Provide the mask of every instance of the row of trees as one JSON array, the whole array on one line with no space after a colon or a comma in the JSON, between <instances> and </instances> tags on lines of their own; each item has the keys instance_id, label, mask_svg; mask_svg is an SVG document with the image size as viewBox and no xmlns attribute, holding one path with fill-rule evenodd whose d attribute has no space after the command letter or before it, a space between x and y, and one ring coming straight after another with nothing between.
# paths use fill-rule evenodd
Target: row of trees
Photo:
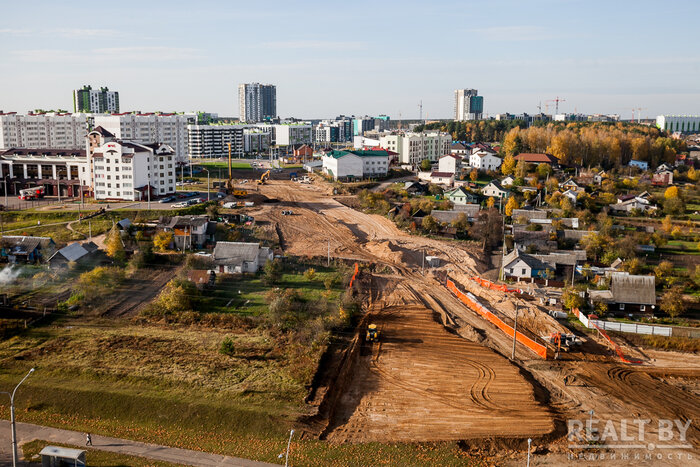
<instances>
[{"instance_id":1,"label":"row of trees","mask_svg":"<svg viewBox=\"0 0 700 467\"><path fill-rule=\"evenodd\" d=\"M414 129L419 132L425 130L438 130L449 133L454 141L483 142L485 141L492 142L502 141L509 130L518 126L523 127L527 124L521 120L498 121L494 120L482 120L480 121L469 121L465 122L461 121L437 122L424 125L420 125Z\"/></svg>"},{"instance_id":2,"label":"row of trees","mask_svg":"<svg viewBox=\"0 0 700 467\"><path fill-rule=\"evenodd\" d=\"M615 124L605 123L550 123L545 126L534 126L524 129L517 127L510 130L504 137L501 151L504 156L514 156L522 152L549 153L558 158L562 164L579 164L585 166L598 166L608 169L625 165L632 159L649 162L653 166L666 162L673 162L677 152L686 149L683 142L669 138L657 128L639 125L620 123Z\"/></svg>"}]
</instances>

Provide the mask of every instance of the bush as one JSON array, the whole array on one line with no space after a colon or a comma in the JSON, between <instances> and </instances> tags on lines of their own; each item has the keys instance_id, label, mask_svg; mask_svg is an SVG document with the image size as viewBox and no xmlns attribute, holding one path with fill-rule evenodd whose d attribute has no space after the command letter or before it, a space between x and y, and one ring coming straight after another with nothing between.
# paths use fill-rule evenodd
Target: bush
<instances>
[{"instance_id":1,"label":"bush","mask_svg":"<svg viewBox=\"0 0 700 467\"><path fill-rule=\"evenodd\" d=\"M266 263L263 268L263 283L268 286L276 284L280 279L282 275L282 267L281 263L277 260L273 260Z\"/></svg>"},{"instance_id":2,"label":"bush","mask_svg":"<svg viewBox=\"0 0 700 467\"><path fill-rule=\"evenodd\" d=\"M308 268L304 273L304 278L308 281L314 280L316 272L314 268Z\"/></svg>"},{"instance_id":3,"label":"bush","mask_svg":"<svg viewBox=\"0 0 700 467\"><path fill-rule=\"evenodd\" d=\"M235 344L233 339L229 337L227 337L220 343L219 353L224 354L222 355L233 356L235 353Z\"/></svg>"}]
</instances>

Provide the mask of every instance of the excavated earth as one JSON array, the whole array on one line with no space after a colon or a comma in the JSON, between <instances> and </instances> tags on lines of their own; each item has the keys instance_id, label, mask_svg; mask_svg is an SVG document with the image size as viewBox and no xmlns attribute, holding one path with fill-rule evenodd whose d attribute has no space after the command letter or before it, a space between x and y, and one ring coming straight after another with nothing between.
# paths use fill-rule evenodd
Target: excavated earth
<instances>
[{"instance_id":1,"label":"excavated earth","mask_svg":"<svg viewBox=\"0 0 700 467\"><path fill-rule=\"evenodd\" d=\"M691 420L687 434L690 447L671 451L677 458L658 461L654 450L652 460L635 459L633 451L626 463L595 458L598 465L692 465L700 454L700 356L693 354L656 351L623 344L621 349L629 357L643 361L640 365L624 365L601 337L583 334L584 346L575 353L562 354L561 360L543 360L518 345L511 363L512 340L462 304L443 286L446 272L464 289L475 294L483 305L510 324L518 311L518 328L533 338L568 329L547 314L536 302L525 302L505 293L482 288L469 279L487 270L479 251L461 242L434 240L401 232L390 220L380 216L361 213L332 199L330 186L318 182L308 185L273 180L259 191L278 203L265 203L247 211L274 227L287 254L306 256L331 256L373 265L374 275L365 273L361 285L366 295L368 312L346 350L330 357L321 366L309 403L311 414L306 419L305 433L334 442L461 440L462 447L495 464L524 465L528 437L534 439L535 465L568 465L579 462L571 457L591 452L572 449L565 435L567 419L586 420L592 409L598 418L619 424L621 420L646 419L652 426L665 419ZM371 320L382 329L379 344L364 343L363 330ZM422 273L423 254L440 257L441 267ZM294 211L292 216L281 216L282 209ZM610 454L609 450L596 448L595 453Z\"/></svg>"}]
</instances>

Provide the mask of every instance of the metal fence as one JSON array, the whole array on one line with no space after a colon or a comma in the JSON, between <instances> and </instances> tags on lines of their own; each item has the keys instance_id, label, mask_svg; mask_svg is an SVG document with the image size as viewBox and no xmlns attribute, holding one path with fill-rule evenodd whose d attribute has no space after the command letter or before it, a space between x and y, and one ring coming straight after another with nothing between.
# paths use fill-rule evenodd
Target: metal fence
<instances>
[{"instance_id":1,"label":"metal fence","mask_svg":"<svg viewBox=\"0 0 700 467\"><path fill-rule=\"evenodd\" d=\"M602 329L609 331L651 335L656 335L668 337L674 335L674 328L667 326L661 326L644 324L615 322L598 320L590 320L588 327L592 327L591 323L593 323Z\"/></svg>"}]
</instances>

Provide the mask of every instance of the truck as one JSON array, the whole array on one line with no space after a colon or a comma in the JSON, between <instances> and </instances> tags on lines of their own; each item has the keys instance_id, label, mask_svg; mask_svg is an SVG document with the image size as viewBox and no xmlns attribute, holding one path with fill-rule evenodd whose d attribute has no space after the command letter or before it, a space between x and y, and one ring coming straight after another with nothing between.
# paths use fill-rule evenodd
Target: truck
<instances>
[{"instance_id":1,"label":"truck","mask_svg":"<svg viewBox=\"0 0 700 467\"><path fill-rule=\"evenodd\" d=\"M45 196L45 188L42 186L38 187L27 188L20 190L18 198L21 200L29 200L40 199Z\"/></svg>"}]
</instances>

